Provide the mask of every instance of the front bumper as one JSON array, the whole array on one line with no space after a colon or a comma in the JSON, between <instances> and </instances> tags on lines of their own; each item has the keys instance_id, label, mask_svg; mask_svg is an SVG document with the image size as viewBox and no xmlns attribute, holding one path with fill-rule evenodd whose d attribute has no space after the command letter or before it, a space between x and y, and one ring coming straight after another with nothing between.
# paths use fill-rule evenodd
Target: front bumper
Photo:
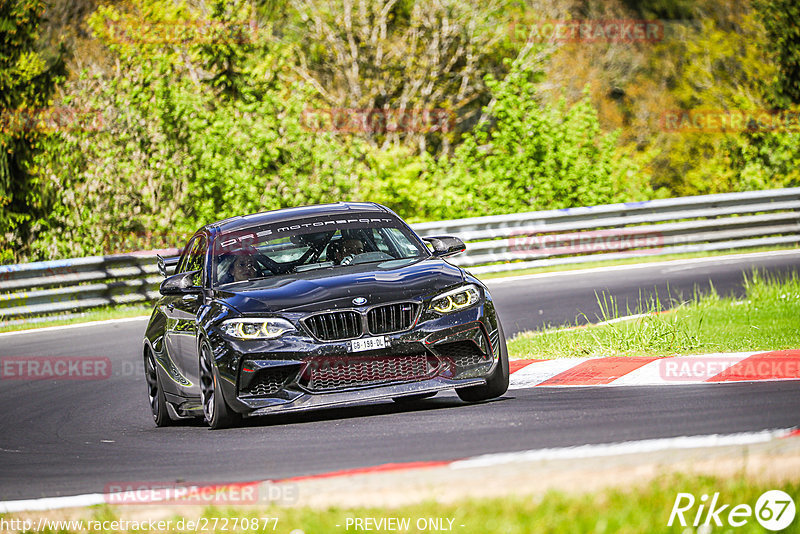
<instances>
[{"instance_id":1,"label":"front bumper","mask_svg":"<svg viewBox=\"0 0 800 534\"><path fill-rule=\"evenodd\" d=\"M479 306L444 316L424 318L408 331L383 336L387 348L353 353L349 341L321 342L302 331L267 341L237 341L218 334L210 336L225 398L232 409L247 416L314 409L439 391L484 384L497 365L499 353L497 323L493 307Z\"/></svg>"}]
</instances>

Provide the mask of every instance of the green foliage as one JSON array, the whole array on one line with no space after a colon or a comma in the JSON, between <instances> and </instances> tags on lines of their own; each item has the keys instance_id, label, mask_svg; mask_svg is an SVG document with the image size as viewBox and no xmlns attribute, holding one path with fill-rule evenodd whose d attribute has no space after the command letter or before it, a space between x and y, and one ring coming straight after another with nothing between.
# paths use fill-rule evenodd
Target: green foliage
<instances>
[{"instance_id":1,"label":"green foliage","mask_svg":"<svg viewBox=\"0 0 800 534\"><path fill-rule=\"evenodd\" d=\"M616 133L606 134L601 133L596 112L587 97L569 107L563 99L556 106L542 104L533 73L523 62L517 62L502 82L489 78L487 84L492 91L493 106L485 110L490 122L479 124L457 149L452 160L443 162L437 169L448 191L457 191L468 200L461 205L448 204L438 215L445 217L456 214L466 216L603 204L626 200L649 198L651 194L646 184L635 182L636 170L620 159L616 147Z\"/></svg>"},{"instance_id":2,"label":"green foliage","mask_svg":"<svg viewBox=\"0 0 800 534\"><path fill-rule=\"evenodd\" d=\"M37 41L40 21L46 5L43 0L4 0L0 5L0 261L7 261L26 246L32 232L42 217L46 217L53 198L41 188L41 184L30 169L31 161L46 134L41 127L41 119L47 115L44 108L49 105L55 86L63 74L64 64L60 49L55 57L49 57L38 50Z\"/></svg>"},{"instance_id":3,"label":"green foliage","mask_svg":"<svg viewBox=\"0 0 800 534\"><path fill-rule=\"evenodd\" d=\"M283 59L281 51L271 49L265 38L233 36L226 29L249 24L246 3L223 2L207 22L184 6L165 7L161 2L141 1L136 15L126 15L111 7L101 8L89 21L95 32L108 43L121 65L112 77L84 80L90 88L76 97L84 107L106 111L106 129L64 136L41 165L67 191L76 193L58 214L61 227L68 233L67 239L41 239L39 254L46 257L116 251L123 237L157 234L166 245L180 246L196 226L233 215L347 198L354 185L360 155L357 143L347 144L334 141L331 135L305 129L300 120L308 92L302 84L279 76ZM219 31L184 47L157 41L163 36L157 32L178 19L191 31L205 24ZM137 26L148 28L150 35L136 34ZM70 242L71 250L57 249Z\"/></svg>"},{"instance_id":4,"label":"green foliage","mask_svg":"<svg viewBox=\"0 0 800 534\"><path fill-rule=\"evenodd\" d=\"M434 159L425 153L420 156L415 155L406 147L394 147L386 150L370 149L366 154L366 175L361 178L358 196L358 200L377 202L386 206L401 214L413 222L433 219L439 212L439 207L445 195L440 184L428 179L429 169L435 165Z\"/></svg>"},{"instance_id":5,"label":"green foliage","mask_svg":"<svg viewBox=\"0 0 800 534\"><path fill-rule=\"evenodd\" d=\"M770 82L777 72L763 44L766 38L764 29L751 12L730 21L704 20L698 27L684 26L676 34L675 38L658 46L653 59L653 69L667 70L672 84L671 95L679 108L688 111L708 111L718 116L730 111L759 113L771 109L768 99L771 90ZM653 143L661 148L652 163L653 187L665 186L676 195L690 195L796 186L800 181L797 164L800 159L800 134L796 125L788 129L729 129L725 131L683 131L662 133Z\"/></svg>"},{"instance_id":6,"label":"green foliage","mask_svg":"<svg viewBox=\"0 0 800 534\"><path fill-rule=\"evenodd\" d=\"M754 5L766 29L767 35L766 46L773 51L776 57L777 73L775 77L772 98L778 107L785 108L795 104L800 104L800 26L798 22L800 18L800 5L794 0L755 0Z\"/></svg>"},{"instance_id":7,"label":"green foliage","mask_svg":"<svg viewBox=\"0 0 800 534\"><path fill-rule=\"evenodd\" d=\"M697 194L800 185L800 131L782 130L671 133L658 129L658 115L669 109L759 110L781 102L797 103L797 8L786 0L754 0L734 5L722 0L643 1L615 0L604 6L558 1L533 7L514 0L478 1L308 0L286 3L269 0L134 0L98 7L86 23L93 33L75 40L83 54L71 65L88 64L87 69L72 74L56 95L65 56L36 38L44 0L13 0L0 4L0 108L4 120L0 140L0 262L68 257L157 246L180 246L198 225L233 215L297 205L352 200L381 202L412 221L431 220L641 200L657 196ZM585 17L678 18L701 22L669 26L666 40L658 43L531 43L521 38L519 21ZM325 108L392 111L442 110L454 119L446 130L424 131L314 129L306 115ZM9 128L7 117L50 107L53 102L89 119L50 127ZM53 13L73 13L47 29L66 26L95 3L82 0L80 9L64 9L68 0L54 0Z\"/></svg>"},{"instance_id":8,"label":"green foliage","mask_svg":"<svg viewBox=\"0 0 800 534\"><path fill-rule=\"evenodd\" d=\"M381 148L402 145L416 152L451 153L451 144L458 141L458 136L469 128L491 96L483 78L489 73L502 77L507 70L504 60L515 55L523 42L511 42L509 29L510 15L520 5L514 0L404 0L372 0L360 2L349 0L305 0L291 3L296 11L294 24L286 25L285 41L292 46L296 56L295 70L315 85L319 92L314 104L322 108L396 111L401 109L413 115L428 110L445 110L453 119L447 129L367 129L359 133L361 138Z\"/></svg>"}]
</instances>

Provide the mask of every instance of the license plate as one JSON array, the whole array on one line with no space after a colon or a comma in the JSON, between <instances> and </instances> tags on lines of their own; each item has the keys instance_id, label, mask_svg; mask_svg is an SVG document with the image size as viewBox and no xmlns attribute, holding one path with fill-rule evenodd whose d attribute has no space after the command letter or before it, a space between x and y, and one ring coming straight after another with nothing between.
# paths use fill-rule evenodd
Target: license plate
<instances>
[{"instance_id":1,"label":"license plate","mask_svg":"<svg viewBox=\"0 0 800 534\"><path fill-rule=\"evenodd\" d=\"M352 352L357 352L371 350L386 348L385 337L370 337L368 338L364 338L356 339L351 341L350 350Z\"/></svg>"}]
</instances>

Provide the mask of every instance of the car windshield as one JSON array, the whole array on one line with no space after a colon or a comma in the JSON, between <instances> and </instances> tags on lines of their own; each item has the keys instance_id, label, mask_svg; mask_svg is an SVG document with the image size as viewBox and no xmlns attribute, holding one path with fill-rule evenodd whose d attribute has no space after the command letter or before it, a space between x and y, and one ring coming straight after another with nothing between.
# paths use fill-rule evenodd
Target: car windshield
<instances>
[{"instance_id":1,"label":"car windshield","mask_svg":"<svg viewBox=\"0 0 800 534\"><path fill-rule=\"evenodd\" d=\"M280 275L329 268L333 269L350 265L425 257L428 251L404 224L394 217L377 217L364 215L327 217L293 221L251 227L221 234L215 239L214 252L214 284L229 284Z\"/></svg>"}]
</instances>

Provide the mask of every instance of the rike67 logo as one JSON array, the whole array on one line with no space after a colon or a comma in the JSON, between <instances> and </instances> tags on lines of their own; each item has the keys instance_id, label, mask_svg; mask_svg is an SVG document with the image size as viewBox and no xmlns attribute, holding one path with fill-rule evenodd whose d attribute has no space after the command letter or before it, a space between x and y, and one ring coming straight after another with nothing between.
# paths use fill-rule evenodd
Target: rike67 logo
<instances>
[{"instance_id":1,"label":"rike67 logo","mask_svg":"<svg viewBox=\"0 0 800 534\"><path fill-rule=\"evenodd\" d=\"M679 525L684 527L691 526L707 529L713 526L721 527L725 525L733 527L741 527L747 525L753 518L764 528L771 531L780 531L788 527L795 520L796 506L792 497L783 491L777 490L768 490L760 496L753 507L748 504L738 504L734 505L720 501L720 493L716 492L710 497L704 493L698 500L692 493L678 493L674 502L668 521L667 526Z\"/></svg>"}]
</instances>

